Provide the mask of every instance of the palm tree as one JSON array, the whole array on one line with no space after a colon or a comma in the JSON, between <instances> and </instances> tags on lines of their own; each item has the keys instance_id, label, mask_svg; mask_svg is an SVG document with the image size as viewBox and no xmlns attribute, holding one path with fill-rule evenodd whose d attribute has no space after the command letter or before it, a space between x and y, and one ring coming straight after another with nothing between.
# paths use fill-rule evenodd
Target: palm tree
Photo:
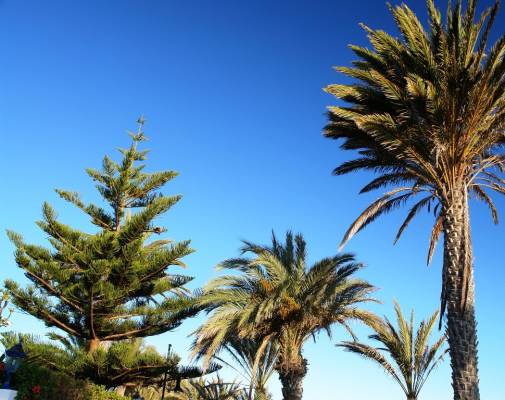
<instances>
[{"instance_id":1,"label":"palm tree","mask_svg":"<svg viewBox=\"0 0 505 400\"><path fill-rule=\"evenodd\" d=\"M275 368L281 379L283 399L298 400L302 398L302 383L307 371L307 360L303 357L302 350L305 341L324 329L330 336L333 324L340 324L349 330L348 321L354 319L369 321L374 319L374 315L357 308L358 304L373 300L368 296L374 289L369 283L350 277L362 266L349 254L342 254L322 259L307 269L306 262L306 243L300 234L294 236L288 231L284 245L273 235L271 247L245 242L241 253L252 253L252 258L243 257L226 260L219 266L237 273L216 278L208 284L203 293L203 304L212 314L196 332L196 338L193 345L193 354L208 360L235 336L260 342L255 361L256 366L266 347L273 343L278 346L278 356Z\"/></svg>"},{"instance_id":2,"label":"palm tree","mask_svg":"<svg viewBox=\"0 0 505 400\"><path fill-rule=\"evenodd\" d=\"M443 348L446 339L445 336L440 337L433 345L429 345L430 336L439 315L438 310L426 321L422 321L414 335L414 312L412 311L409 322L405 320L399 304L395 302L395 308L398 328L395 328L387 318L369 324L375 332L369 338L379 342L381 347L377 348L355 341L346 341L339 345L349 351L360 355L378 364L399 384L406 396L407 400L416 400L429 375L442 360L448 350ZM382 353L387 353L393 362L388 361L387 356Z\"/></svg>"},{"instance_id":3,"label":"palm tree","mask_svg":"<svg viewBox=\"0 0 505 400\"><path fill-rule=\"evenodd\" d=\"M248 400L267 400L271 399L267 386L268 381L274 372L278 354L278 347L276 343L272 342L268 343L259 359L259 363L255 363L261 343L256 340L232 337L228 341L223 347L224 352L232 362L229 361L221 355L214 356L215 360L233 369L249 382L248 387Z\"/></svg>"},{"instance_id":4,"label":"palm tree","mask_svg":"<svg viewBox=\"0 0 505 400\"><path fill-rule=\"evenodd\" d=\"M486 10L475 23L476 0L469 0L465 12L459 0L454 9L449 5L445 24L433 0L427 0L430 28L426 31L414 13L405 4L390 8L402 37L398 40L385 32L364 26L374 50L351 45L359 60L353 62L353 67L340 67L336 69L354 79L358 83L327 86L326 91L349 104L344 107L330 107L326 136L335 139L343 139L342 149L358 151L359 156L338 166L334 172L339 175L359 170L370 170L380 174L361 190L367 192L389 186L390 190L364 210L344 235L342 246L356 233L378 217L417 197L396 237L396 241L423 207L434 212L435 218L428 254L429 263L440 234L444 232L444 254L443 258L440 323L447 310L447 333L450 350L454 396L456 400L479 400L477 357L477 336L474 303L473 261L470 234L469 196L473 195L487 204L496 223L497 213L488 191L505 192L504 181L499 175L505 166L501 149L504 143L505 113L505 34L489 51L487 43L489 34L497 13L498 3Z\"/></svg>"},{"instance_id":5,"label":"palm tree","mask_svg":"<svg viewBox=\"0 0 505 400\"><path fill-rule=\"evenodd\" d=\"M181 400L246 400L245 390L236 382L226 382L220 377L218 376L209 382L201 378L196 380L193 380L184 385L182 392L176 393L172 395L174 399Z\"/></svg>"}]
</instances>

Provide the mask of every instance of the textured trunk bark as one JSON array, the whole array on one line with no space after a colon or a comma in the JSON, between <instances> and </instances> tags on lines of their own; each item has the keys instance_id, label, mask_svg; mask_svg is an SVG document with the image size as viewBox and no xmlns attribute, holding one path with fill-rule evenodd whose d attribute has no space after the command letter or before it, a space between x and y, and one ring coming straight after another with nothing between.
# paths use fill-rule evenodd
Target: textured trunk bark
<instances>
[{"instance_id":1,"label":"textured trunk bark","mask_svg":"<svg viewBox=\"0 0 505 400\"><path fill-rule=\"evenodd\" d=\"M90 353L96 350L100 347L100 340L98 339L90 339L87 344L87 349L89 354Z\"/></svg>"},{"instance_id":2,"label":"textured trunk bark","mask_svg":"<svg viewBox=\"0 0 505 400\"><path fill-rule=\"evenodd\" d=\"M446 307L447 323L446 331L448 338L452 372L452 384L454 392L454 400L479 400L477 341L477 334L475 312L473 265L472 247L471 243L468 198L466 188L453 192L443 210L444 245L442 307Z\"/></svg>"},{"instance_id":3,"label":"textured trunk bark","mask_svg":"<svg viewBox=\"0 0 505 400\"><path fill-rule=\"evenodd\" d=\"M303 392L303 380L307 372L307 361L303 358L303 363L299 368L288 371L278 371L280 380L282 385L282 390L283 400L302 400Z\"/></svg>"},{"instance_id":4,"label":"textured trunk bark","mask_svg":"<svg viewBox=\"0 0 505 400\"><path fill-rule=\"evenodd\" d=\"M252 399L257 400L267 400L268 398L268 391L263 387L256 387L254 390L254 394L252 398Z\"/></svg>"}]
</instances>

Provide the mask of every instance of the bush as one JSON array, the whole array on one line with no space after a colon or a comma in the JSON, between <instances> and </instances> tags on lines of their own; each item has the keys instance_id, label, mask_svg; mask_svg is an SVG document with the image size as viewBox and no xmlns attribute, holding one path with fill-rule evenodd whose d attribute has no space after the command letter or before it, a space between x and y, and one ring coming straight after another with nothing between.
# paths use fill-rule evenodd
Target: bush
<instances>
[{"instance_id":1,"label":"bush","mask_svg":"<svg viewBox=\"0 0 505 400\"><path fill-rule=\"evenodd\" d=\"M106 390L103 386L94 385L89 383L86 400L123 400L128 399L114 392L110 392Z\"/></svg>"},{"instance_id":2,"label":"bush","mask_svg":"<svg viewBox=\"0 0 505 400\"><path fill-rule=\"evenodd\" d=\"M12 387L18 391L16 400L124 400L129 399L112 392L108 392L104 387L95 385L85 381L75 379L70 377L30 363L31 364L23 364L13 376Z\"/></svg>"}]
</instances>

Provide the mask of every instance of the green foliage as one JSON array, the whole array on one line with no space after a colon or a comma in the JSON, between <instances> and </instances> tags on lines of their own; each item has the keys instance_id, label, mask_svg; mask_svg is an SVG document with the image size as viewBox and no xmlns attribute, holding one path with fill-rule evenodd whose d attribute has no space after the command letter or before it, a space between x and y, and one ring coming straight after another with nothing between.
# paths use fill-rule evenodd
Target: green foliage
<instances>
[{"instance_id":1,"label":"green foliage","mask_svg":"<svg viewBox=\"0 0 505 400\"><path fill-rule=\"evenodd\" d=\"M196 332L196 338L193 345L193 354L208 360L236 337L259 341L254 368L256 368L269 343L274 343L278 348L276 370L280 373L287 373L294 370L305 370L306 362L301 355L304 342L322 330L330 334L333 324L340 324L349 330L348 321L353 319L362 320L374 320L374 315L357 307L361 303L373 300L369 296L374 289L369 283L351 277L361 267L350 254L341 254L322 259L310 267L306 265L306 243L301 235L294 236L288 231L284 245L273 234L271 247L245 242L241 253L252 253L252 258L235 258L224 261L219 266L239 273L222 276L213 280L205 287L201 302L212 314Z\"/></svg>"},{"instance_id":2,"label":"green foliage","mask_svg":"<svg viewBox=\"0 0 505 400\"><path fill-rule=\"evenodd\" d=\"M30 363L24 363L18 370L14 376L13 382L13 386L18 392L16 399L19 400L114 400L128 399L113 392L106 391L104 387L91 384L85 381L74 379L46 368Z\"/></svg>"},{"instance_id":3,"label":"green foliage","mask_svg":"<svg viewBox=\"0 0 505 400\"><path fill-rule=\"evenodd\" d=\"M151 385L160 386L165 372L169 383L189 379L193 379L218 370L219 366L212 364L206 370L193 366L184 366L179 364L180 358L173 351L165 357L159 354L153 346L147 346L139 339L126 340L108 344L89 354L78 342L53 334L49 335L54 341L45 341L35 336L26 334L16 334L12 332L3 332L0 337L0 341L7 349L22 340L27 357L26 363L41 367L47 366L52 370L73 378L88 380L108 388L123 386L138 388L146 387Z\"/></svg>"},{"instance_id":4,"label":"green foliage","mask_svg":"<svg viewBox=\"0 0 505 400\"><path fill-rule=\"evenodd\" d=\"M396 209L410 201L414 202L396 236L396 242L416 215L424 209L434 213L435 220L427 257L429 263L443 228L444 213L453 206L453 199L457 196L467 197L473 195L489 207L493 218L497 223L498 213L488 191L505 192L501 173L505 166L505 159L503 155L505 110L505 37L503 33L491 48L487 42L498 8L498 3L488 9L476 20L476 0L468 0L465 13L459 0L454 10L449 6L445 23L433 0L428 0L429 29L425 29L419 19L406 4L389 7L402 37L396 38L381 30L375 30L363 25L373 50L358 46L350 46L357 58L352 67L336 67L337 71L354 79L355 83L330 85L324 90L348 104L329 107L329 121L324 134L330 138L344 140L340 148L359 152L357 157L338 166L333 172L338 175L364 170L376 172L379 176L362 188L362 193L389 187L387 192L365 209L350 227L342 240L342 246L355 234L381 215ZM442 291L442 315L447 295L445 280ZM464 274L468 278L471 266L468 262ZM465 298L465 284L460 288Z\"/></svg>"},{"instance_id":5,"label":"green foliage","mask_svg":"<svg viewBox=\"0 0 505 400\"><path fill-rule=\"evenodd\" d=\"M163 233L165 229L155 224L155 220L166 212L179 201L180 196L164 196L159 190L178 174L173 171L149 173L144 172L147 151L138 151L137 146L145 140L142 118L137 133L131 135L133 144L127 149L119 149L124 158L118 164L105 156L101 170L88 169L87 173L96 183L96 188L109 208L85 204L77 193L57 189L59 195L88 215L95 228L95 232L87 233L61 223L52 207L46 202L43 207L43 220L37 223L49 238L51 249L26 243L18 233L8 233L16 248L16 261L32 284L23 288L10 279L5 282L6 289L17 307L43 321L49 327L57 328L66 333L67 337L60 336L61 341L71 345L51 358L47 355L54 347L44 347L45 356L40 358L68 370L74 367L76 376L84 376L107 386L131 379L135 381L140 376L158 376L168 367L163 358L150 349L140 348L141 342L134 339L164 333L180 325L185 318L195 315L200 309L185 286L192 278L177 274L169 274L168 269L174 266L184 267L182 258L192 252L188 241L177 243L167 240L153 240L153 236Z\"/></svg>"},{"instance_id":6,"label":"green foliage","mask_svg":"<svg viewBox=\"0 0 505 400\"><path fill-rule=\"evenodd\" d=\"M397 328L386 318L381 321L376 321L369 324L375 332L369 337L378 342L381 347L377 348L355 341L349 342L343 342L340 346L348 350L374 362L381 366L400 386L408 399L417 399L421 390L430 374L440 363L448 350L443 348L446 340L444 336L440 337L433 345L429 344L430 337L439 314L437 310L428 320L421 322L416 332L414 332L414 312L412 311L409 322L404 318L399 304L395 302L395 310L397 318ZM388 361L388 356L393 362Z\"/></svg>"},{"instance_id":7,"label":"green foliage","mask_svg":"<svg viewBox=\"0 0 505 400\"><path fill-rule=\"evenodd\" d=\"M140 388L137 392L146 400L159 400L161 399L162 391L162 387L155 387L154 386L150 387ZM165 394L165 399L168 400L172 400L169 395L168 398Z\"/></svg>"},{"instance_id":8,"label":"green foliage","mask_svg":"<svg viewBox=\"0 0 505 400\"><path fill-rule=\"evenodd\" d=\"M122 396L114 392L108 391L103 386L95 385L90 385L88 391L88 398L85 400L123 400L128 398L123 396Z\"/></svg>"},{"instance_id":9,"label":"green foliage","mask_svg":"<svg viewBox=\"0 0 505 400\"><path fill-rule=\"evenodd\" d=\"M226 382L220 377L218 376L210 381L206 381L202 379L194 380L185 385L181 392L175 394L174 397L179 400L246 400L247 398L246 392L237 382Z\"/></svg>"},{"instance_id":10,"label":"green foliage","mask_svg":"<svg viewBox=\"0 0 505 400\"><path fill-rule=\"evenodd\" d=\"M338 71L351 78L351 83L330 85L325 90L344 103L329 108L329 122L324 132L327 137L341 141L341 149L356 151L354 158L339 165L333 172L338 175L364 170L375 172L378 176L362 188L361 193L384 189L386 193L367 207L350 226L341 241L341 247L358 232L379 217L409 203L410 208L396 235L396 242L414 218L424 209L433 214L434 218L427 258L430 263L440 236L444 233L444 252L442 274L440 328L447 308L447 329L450 345L454 399L479 399L476 320L474 305L473 259L470 235L469 199L473 197L484 202L490 210L493 221L498 223L498 212L491 195L495 192L505 194L505 157L503 153L505 118L505 35L502 30L495 44L487 43L499 8L499 1L477 16L477 0L466 0L466 10L462 0L449 1L445 19L433 0L427 0L428 22L427 28L405 3L389 7L400 33L399 38L363 25L372 48L350 46L357 57L350 67L336 67Z\"/></svg>"},{"instance_id":11,"label":"green foliage","mask_svg":"<svg viewBox=\"0 0 505 400\"><path fill-rule=\"evenodd\" d=\"M154 382L167 370L173 370L179 361L179 357L172 353L168 360L162 356L152 346L145 346L141 340L134 339L111 343L109 346L102 347L91 353L85 352L78 348L66 350L66 354L73 362L74 370L73 375L81 378L85 378L109 388L127 384L148 385Z\"/></svg>"},{"instance_id":12,"label":"green foliage","mask_svg":"<svg viewBox=\"0 0 505 400\"><path fill-rule=\"evenodd\" d=\"M33 364L25 363L18 370L13 378L12 385L18 392L16 399L23 400L30 400L34 399L47 400L66 400L71 398L77 400L86 400L84 393L86 386L85 382L70 379L65 375L55 373L45 368Z\"/></svg>"},{"instance_id":13,"label":"green foliage","mask_svg":"<svg viewBox=\"0 0 505 400\"><path fill-rule=\"evenodd\" d=\"M278 344L270 341L260 355L259 362L256 361L260 348L261 342L256 340L233 337L224 346L220 354L213 356L215 360L231 368L240 374L248 384L246 388L252 393L255 400L267 400L271 398L268 389L267 384L275 369L278 357Z\"/></svg>"},{"instance_id":14,"label":"green foliage","mask_svg":"<svg viewBox=\"0 0 505 400\"><path fill-rule=\"evenodd\" d=\"M9 295L7 291L2 289L0 289L0 327L5 327L10 325L10 317L13 311L12 309L7 309L7 308L9 304ZM4 314L7 310L8 314L6 315Z\"/></svg>"}]
</instances>

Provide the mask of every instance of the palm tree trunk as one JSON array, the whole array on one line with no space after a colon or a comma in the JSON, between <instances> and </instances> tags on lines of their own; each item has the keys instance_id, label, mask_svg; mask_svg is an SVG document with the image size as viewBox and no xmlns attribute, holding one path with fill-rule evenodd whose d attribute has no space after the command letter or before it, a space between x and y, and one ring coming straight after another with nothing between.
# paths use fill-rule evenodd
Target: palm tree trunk
<instances>
[{"instance_id":1,"label":"palm tree trunk","mask_svg":"<svg viewBox=\"0 0 505 400\"><path fill-rule=\"evenodd\" d=\"M442 301L442 309L447 308L447 331L452 371L452 382L454 393L454 400L479 400L478 373L477 336L475 309L472 246L471 244L468 197L466 188L454 191L448 198L443 210L444 247Z\"/></svg>"},{"instance_id":2,"label":"palm tree trunk","mask_svg":"<svg viewBox=\"0 0 505 400\"><path fill-rule=\"evenodd\" d=\"M279 376L282 386L282 390L283 400L302 400L303 392L303 380L307 372L307 362L304 358L301 366L297 368L293 368L288 371L280 370L278 372Z\"/></svg>"}]
</instances>

